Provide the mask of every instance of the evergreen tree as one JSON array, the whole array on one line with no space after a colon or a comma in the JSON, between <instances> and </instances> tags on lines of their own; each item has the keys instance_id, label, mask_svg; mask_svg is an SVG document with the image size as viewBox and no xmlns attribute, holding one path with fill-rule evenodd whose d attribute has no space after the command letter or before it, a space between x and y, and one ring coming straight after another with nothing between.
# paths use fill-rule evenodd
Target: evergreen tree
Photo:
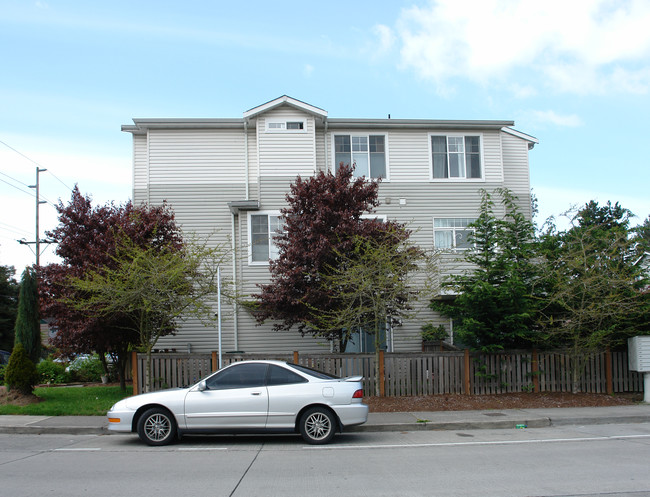
<instances>
[{"instance_id":1,"label":"evergreen tree","mask_svg":"<svg viewBox=\"0 0 650 497\"><path fill-rule=\"evenodd\" d=\"M0 266L0 349L8 351L12 349L14 342L14 330L17 312L19 287L18 283L14 280L15 269L11 266Z\"/></svg>"},{"instance_id":2,"label":"evergreen tree","mask_svg":"<svg viewBox=\"0 0 650 497\"><path fill-rule=\"evenodd\" d=\"M22 344L28 357L35 363L40 359L41 347L40 320L39 315L37 278L34 270L30 268L26 268L22 275L20 287L17 316L15 326L15 344Z\"/></svg>"},{"instance_id":3,"label":"evergreen tree","mask_svg":"<svg viewBox=\"0 0 650 497\"><path fill-rule=\"evenodd\" d=\"M468 226L474 230L470 237L475 247L464 254L464 261L470 263L472 268L459 275L452 275L444 285L456 292L455 300L432 300L431 308L455 320L455 330L461 341L469 347L485 351L493 351L501 349L527 347L535 337L533 333L537 303L533 293L536 271L534 262L535 252L534 225L521 211L517 204L517 198L508 189L498 189L494 193L499 196L505 212L504 217L497 217L494 212L495 207L492 195L485 191L480 192L482 196L478 218Z\"/></svg>"}]
</instances>

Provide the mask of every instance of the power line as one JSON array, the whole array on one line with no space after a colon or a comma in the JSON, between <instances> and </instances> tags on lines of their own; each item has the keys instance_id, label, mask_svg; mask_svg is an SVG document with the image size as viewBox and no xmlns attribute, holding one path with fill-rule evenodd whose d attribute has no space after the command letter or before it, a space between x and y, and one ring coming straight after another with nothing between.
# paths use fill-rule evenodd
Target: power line
<instances>
[{"instance_id":1,"label":"power line","mask_svg":"<svg viewBox=\"0 0 650 497\"><path fill-rule=\"evenodd\" d=\"M72 192L72 188L71 188L65 183L50 171L48 170L46 171L50 174L57 180L65 187L70 191Z\"/></svg>"},{"instance_id":2,"label":"power line","mask_svg":"<svg viewBox=\"0 0 650 497\"><path fill-rule=\"evenodd\" d=\"M15 233L21 235L27 235L31 234L27 231L21 228L4 223L0 222L0 229L1 229Z\"/></svg>"},{"instance_id":3,"label":"power line","mask_svg":"<svg viewBox=\"0 0 650 497\"><path fill-rule=\"evenodd\" d=\"M34 164L38 167L41 168L42 166L38 163L24 154L9 145L5 142L1 140L0 139L0 143L4 145L16 153Z\"/></svg>"},{"instance_id":4,"label":"power line","mask_svg":"<svg viewBox=\"0 0 650 497\"><path fill-rule=\"evenodd\" d=\"M46 169L40 164L16 149L0 139L0 144L4 145L11 150L27 160L31 162L39 168L47 172L51 175L64 186L67 190L72 191L72 189L64 182L52 172L50 170ZM17 182L29 187L29 185L25 184L14 178L12 178L4 173L0 173L8 177ZM44 197L43 197L48 203L55 207L57 205Z\"/></svg>"},{"instance_id":5,"label":"power line","mask_svg":"<svg viewBox=\"0 0 650 497\"><path fill-rule=\"evenodd\" d=\"M16 182L21 184L26 187L29 187L29 185L17 179L12 177L7 174L0 171L0 174Z\"/></svg>"},{"instance_id":6,"label":"power line","mask_svg":"<svg viewBox=\"0 0 650 497\"><path fill-rule=\"evenodd\" d=\"M1 182L5 183L14 188L32 197L36 196L32 193L32 192L24 190L15 185L12 184L5 180L1 179L0 178L0 182ZM28 188L28 185L24 185L27 186Z\"/></svg>"}]
</instances>

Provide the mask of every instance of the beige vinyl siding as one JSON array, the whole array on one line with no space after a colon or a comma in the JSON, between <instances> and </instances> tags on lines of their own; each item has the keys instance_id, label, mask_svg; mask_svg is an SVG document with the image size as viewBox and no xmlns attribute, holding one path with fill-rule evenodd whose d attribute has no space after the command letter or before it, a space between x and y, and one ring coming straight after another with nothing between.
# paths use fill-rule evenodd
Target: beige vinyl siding
<instances>
[{"instance_id":1,"label":"beige vinyl siding","mask_svg":"<svg viewBox=\"0 0 650 497\"><path fill-rule=\"evenodd\" d=\"M248 164L247 164L249 188L249 198L258 198L259 194L259 168L258 155L257 132L255 127L249 127L247 133Z\"/></svg>"},{"instance_id":2,"label":"beige vinyl siding","mask_svg":"<svg viewBox=\"0 0 650 497\"><path fill-rule=\"evenodd\" d=\"M134 191L138 191L147 188L148 182L148 160L147 139L147 135L133 135L133 160L134 164L133 179L133 183Z\"/></svg>"},{"instance_id":3,"label":"beige vinyl siding","mask_svg":"<svg viewBox=\"0 0 650 497\"><path fill-rule=\"evenodd\" d=\"M286 176L309 175L313 174L316 168L315 119L310 115L299 113L291 109L278 109L267 113L257 121L257 131L259 162L260 176ZM266 121L304 121L304 132L266 132Z\"/></svg>"},{"instance_id":4,"label":"beige vinyl siding","mask_svg":"<svg viewBox=\"0 0 650 497\"><path fill-rule=\"evenodd\" d=\"M227 184L244 183L244 133L236 129L214 130L199 130L153 130L149 132L149 182L153 185L157 184L173 186L182 184L203 183Z\"/></svg>"},{"instance_id":5,"label":"beige vinyl siding","mask_svg":"<svg viewBox=\"0 0 650 497\"><path fill-rule=\"evenodd\" d=\"M249 295L259 292L258 284L269 282L268 265L249 265L248 212L242 212L233 217L226 203L246 199L246 179L248 175L249 199L260 200L260 211L277 211L286 206L285 196L298 175L309 177L317 170L329 171L333 163L332 138L334 134L364 132L316 128L313 116L288 107L280 107L253 118L248 128L248 165L245 150L245 133L243 129L151 129L148 135L134 135L134 201L168 202L186 233L213 234L216 241L229 241L234 219L235 274L240 294ZM413 230L412 241L426 248L433 247L433 218L476 217L480 203L480 188L489 191L505 186L514 191L526 213L530 214L530 202L527 141L496 130L463 130L461 134L482 134L483 181L431 181L431 162L429 144L430 129L381 129L367 133L386 135L388 173L391 180L380 184L377 214L406 224ZM294 332L273 332L271 322L259 327L245 308L238 309L236 331L234 308L225 302L222 314L223 351L281 353L330 351L330 343ZM156 348L186 350L188 342L196 353L217 350L217 323L206 326L195 320L187 320L177 336L161 338ZM416 305L421 313L393 331L394 351L419 351L421 347L421 326L429 321L449 327L449 320L429 311L426 299ZM268 120L305 121L305 133L265 133ZM442 256L442 267L445 274L461 272L469 268L461 259L461 251ZM224 278L233 279L233 264L231 260L222 271ZM458 133L436 129L434 133Z\"/></svg>"},{"instance_id":6,"label":"beige vinyl siding","mask_svg":"<svg viewBox=\"0 0 650 497\"><path fill-rule=\"evenodd\" d=\"M388 148L389 156L388 161L390 169L390 182L408 182L429 181L430 177L430 164L428 139L429 135L428 131L424 130L413 130L411 131L391 131L388 135Z\"/></svg>"},{"instance_id":7,"label":"beige vinyl siding","mask_svg":"<svg viewBox=\"0 0 650 497\"><path fill-rule=\"evenodd\" d=\"M504 186L512 191L519 197L519 204L523 211L527 216L531 216L530 178L529 169L528 143L524 140L506 133L501 133L501 137L504 159Z\"/></svg>"},{"instance_id":8,"label":"beige vinyl siding","mask_svg":"<svg viewBox=\"0 0 650 497\"><path fill-rule=\"evenodd\" d=\"M316 172L327 172L329 166L326 162L325 146L327 146L326 141L326 136L324 129L318 129L318 127L315 131L316 149ZM329 161L329 148L327 156Z\"/></svg>"},{"instance_id":9,"label":"beige vinyl siding","mask_svg":"<svg viewBox=\"0 0 650 497\"><path fill-rule=\"evenodd\" d=\"M487 184L488 183L492 182L499 183L503 181L503 167L500 136L502 132L498 131L488 131L482 133L483 157L484 178Z\"/></svg>"}]
</instances>

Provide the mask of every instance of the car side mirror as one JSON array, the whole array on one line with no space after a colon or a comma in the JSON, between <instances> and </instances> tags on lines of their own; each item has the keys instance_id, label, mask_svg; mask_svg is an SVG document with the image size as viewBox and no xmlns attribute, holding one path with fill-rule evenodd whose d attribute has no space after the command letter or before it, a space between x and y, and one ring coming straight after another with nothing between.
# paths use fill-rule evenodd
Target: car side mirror
<instances>
[{"instance_id":1,"label":"car side mirror","mask_svg":"<svg viewBox=\"0 0 650 497\"><path fill-rule=\"evenodd\" d=\"M207 385L205 380L203 380L199 382L197 386L198 391L203 391L207 390Z\"/></svg>"}]
</instances>

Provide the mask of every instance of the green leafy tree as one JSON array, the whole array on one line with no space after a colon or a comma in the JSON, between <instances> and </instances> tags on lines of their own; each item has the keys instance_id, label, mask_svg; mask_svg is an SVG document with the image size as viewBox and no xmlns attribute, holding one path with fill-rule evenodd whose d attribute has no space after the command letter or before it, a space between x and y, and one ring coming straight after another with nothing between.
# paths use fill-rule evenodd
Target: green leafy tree
<instances>
[{"instance_id":1,"label":"green leafy tree","mask_svg":"<svg viewBox=\"0 0 650 497\"><path fill-rule=\"evenodd\" d=\"M431 308L455 320L455 330L462 342L472 348L489 352L503 349L526 347L535 338L534 331L537 303L534 293L534 286L536 274L534 225L521 211L517 203L517 198L508 189L498 189L492 194L482 190L478 219L468 226L474 230L469 239L474 243L474 248L463 253L463 261L471 264L471 268L460 274L452 276L443 284L457 294L453 300L433 299ZM493 198L495 194L499 197L505 214L501 217L494 214L495 207Z\"/></svg>"},{"instance_id":2,"label":"green leafy tree","mask_svg":"<svg viewBox=\"0 0 650 497\"><path fill-rule=\"evenodd\" d=\"M14 343L14 330L17 313L19 286L14 278L15 270L13 266L0 266L0 349L5 350L11 350Z\"/></svg>"},{"instance_id":3,"label":"green leafy tree","mask_svg":"<svg viewBox=\"0 0 650 497\"><path fill-rule=\"evenodd\" d=\"M431 268L433 260L424 251L409 242L410 231L400 224L392 224L379 236L368 237L357 235L352 237L352 246L345 252L335 251L337 265L326 265L319 274L319 284L325 293L333 291L336 296L337 304L328 309L312 306L310 327L324 335L333 334L332 330L341 330L347 340L354 331L361 330L373 336L376 357L375 366L375 391L379 394L378 356L388 327L396 327L405 319L412 317L414 312L413 301L429 286L422 283L428 278L422 276L417 283L414 276L420 268Z\"/></svg>"},{"instance_id":4,"label":"green leafy tree","mask_svg":"<svg viewBox=\"0 0 650 497\"><path fill-rule=\"evenodd\" d=\"M623 344L629 336L648 333L648 294L643 290L649 282L642 266L635 264L637 259L635 243L628 223L633 214L618 204L599 206L597 202L591 201L578 211L568 214L571 226L567 231L558 232L551 227L542 237L542 246L545 262L542 282L546 297L541 316L547 338L553 344L570 347L576 352Z\"/></svg>"},{"instance_id":5,"label":"green leafy tree","mask_svg":"<svg viewBox=\"0 0 650 497\"><path fill-rule=\"evenodd\" d=\"M37 279L35 271L30 268L26 268L22 275L19 295L18 308L15 326L15 344L22 344L30 360L35 363L40 359L41 347L40 321L38 299Z\"/></svg>"},{"instance_id":6,"label":"green leafy tree","mask_svg":"<svg viewBox=\"0 0 650 497\"><path fill-rule=\"evenodd\" d=\"M118 245L111 267L90 268L82 277L71 278L67 281L76 291L74 300L66 300L67 304L90 317L99 319L117 314L123 317L121 326L137 335L139 347L147 353L146 383L148 391L152 389L151 362L151 352L160 337L174 333L180 320L190 317L197 317L208 323L214 319L214 311L209 299L217 297L217 268L226 262L227 252L224 245L209 249L206 244L187 242L179 247L175 244L144 247L125 237Z\"/></svg>"}]
</instances>

